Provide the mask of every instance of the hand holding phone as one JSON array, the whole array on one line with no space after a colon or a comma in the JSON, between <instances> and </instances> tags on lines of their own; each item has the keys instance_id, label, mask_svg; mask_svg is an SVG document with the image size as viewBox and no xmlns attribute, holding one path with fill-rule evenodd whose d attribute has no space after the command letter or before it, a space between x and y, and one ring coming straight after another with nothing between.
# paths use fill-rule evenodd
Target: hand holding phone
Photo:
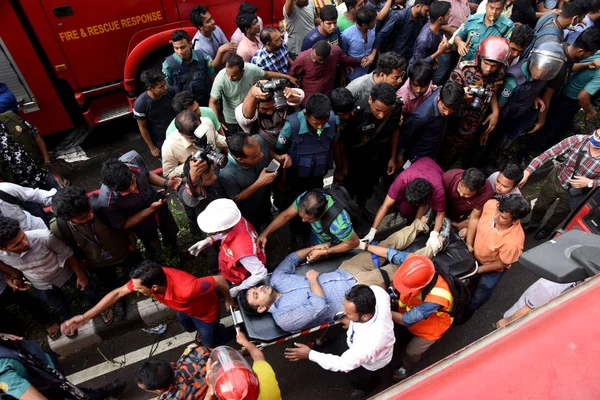
<instances>
[{"instance_id":1,"label":"hand holding phone","mask_svg":"<svg viewBox=\"0 0 600 400\"><path fill-rule=\"evenodd\" d=\"M266 170L266 172L270 173L277 172L280 166L280 162L276 161L278 160L272 159Z\"/></svg>"}]
</instances>

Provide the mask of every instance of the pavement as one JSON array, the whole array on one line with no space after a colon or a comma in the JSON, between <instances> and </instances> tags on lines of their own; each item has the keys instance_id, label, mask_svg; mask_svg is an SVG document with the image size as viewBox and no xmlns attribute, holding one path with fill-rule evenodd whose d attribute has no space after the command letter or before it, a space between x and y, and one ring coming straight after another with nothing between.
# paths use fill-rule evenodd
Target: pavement
<instances>
[{"instance_id":1,"label":"pavement","mask_svg":"<svg viewBox=\"0 0 600 400\"><path fill-rule=\"evenodd\" d=\"M157 397L140 390L134 382L135 371L147 358L156 357L171 361L177 360L186 346L193 340L193 335L184 332L173 318L174 313L150 299L145 299L128 306L127 320L116 320L108 329L99 321L92 321L80 331L79 338L72 342L65 338L50 345L61 356L60 361L66 373L73 382L84 387L100 387L120 378L128 383L123 399L148 399ZM440 360L492 331L492 326L537 277L517 263L503 277L490 300L465 324L452 327L424 356L417 366L420 370ZM73 164L60 163L58 168L72 183L89 191L98 188L101 163L109 158L117 157L133 148L140 153L151 170L161 165L150 153L138 134L134 122L127 120L121 120L93 130L82 146L90 159ZM325 371L312 362L303 361L293 365L283 357L284 349L292 343L282 343L264 349L265 357L272 365L277 375L283 398L293 400L311 398L344 399L349 397L351 389L344 374ZM378 389L382 390L391 385L391 371L398 366L405 347L410 337L406 330L398 328L394 358L391 364L382 371L382 381ZM166 323L168 329L161 335L146 333L140 330L147 324L159 323ZM532 199L536 185L544 176L543 172L532 176L524 194ZM343 329L337 326L329 329L326 336L332 340L345 336ZM304 344L323 334L319 332L296 339ZM525 245L527 249L539 244L528 234ZM277 263L284 256L278 254L273 261ZM230 318L222 321L227 325L231 324ZM279 242L276 247L287 249ZM240 347L234 343L229 343L234 347Z\"/></svg>"}]
</instances>

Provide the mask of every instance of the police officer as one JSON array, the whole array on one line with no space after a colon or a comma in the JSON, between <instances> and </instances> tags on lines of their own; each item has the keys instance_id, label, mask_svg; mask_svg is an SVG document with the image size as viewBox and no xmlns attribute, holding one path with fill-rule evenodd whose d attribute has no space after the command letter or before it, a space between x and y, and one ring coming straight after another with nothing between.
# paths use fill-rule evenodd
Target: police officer
<instances>
[{"instance_id":1,"label":"police officer","mask_svg":"<svg viewBox=\"0 0 600 400\"><path fill-rule=\"evenodd\" d=\"M192 92L196 100L200 106L208 106L209 97L211 84L214 79L215 71L212 65L212 58L204 52L192 49L187 32L183 30L175 30L172 35L171 43L175 52L164 60L162 66L163 72L166 77L167 85L176 87L180 91L187 90Z\"/></svg>"},{"instance_id":2,"label":"police officer","mask_svg":"<svg viewBox=\"0 0 600 400\"><path fill-rule=\"evenodd\" d=\"M396 98L396 91L389 83L378 83L373 88L369 96L357 101L353 114L348 120L342 139L344 154L341 164L336 163L336 175L338 179L343 176L343 182L352 197L356 196L358 205L363 209L367 201L373 193L373 189L381 177L392 176L400 166L396 155L400 133L400 121L402 109L402 102Z\"/></svg>"}]
</instances>

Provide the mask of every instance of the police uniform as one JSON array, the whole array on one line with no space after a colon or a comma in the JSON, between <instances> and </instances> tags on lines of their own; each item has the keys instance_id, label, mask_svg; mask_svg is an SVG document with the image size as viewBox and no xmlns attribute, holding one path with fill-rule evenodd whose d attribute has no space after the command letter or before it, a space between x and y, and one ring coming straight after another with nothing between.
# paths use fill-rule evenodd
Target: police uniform
<instances>
[{"instance_id":1,"label":"police uniform","mask_svg":"<svg viewBox=\"0 0 600 400\"><path fill-rule=\"evenodd\" d=\"M166 77L166 81L169 86L173 86L177 88L179 92L186 90L192 92L196 100L200 106L208 106L211 83L209 77L214 76L215 71L212 65L212 58L203 51L192 50L192 59L190 63L185 62L175 53L165 59L162 65L162 70Z\"/></svg>"},{"instance_id":2,"label":"police uniform","mask_svg":"<svg viewBox=\"0 0 600 400\"><path fill-rule=\"evenodd\" d=\"M472 15L459 27L457 35L466 43L470 34L471 38L467 54L461 59L464 61L470 61L475 59L475 55L480 43L488 37L493 36L499 36L508 39L513 29L514 24L511 20L501 15L493 24L488 27L485 23L485 13Z\"/></svg>"},{"instance_id":3,"label":"police uniform","mask_svg":"<svg viewBox=\"0 0 600 400\"><path fill-rule=\"evenodd\" d=\"M348 168L348 174L343 182L352 196L356 196L359 204L366 202L372 195L374 186L378 183L380 177L387 177L387 165L391 155L391 146L393 133L399 129L402 110L402 101L398 99L390 114L382 120L377 119L373 114L367 96L356 102L354 111L347 123L341 138L344 145Z\"/></svg>"}]
</instances>

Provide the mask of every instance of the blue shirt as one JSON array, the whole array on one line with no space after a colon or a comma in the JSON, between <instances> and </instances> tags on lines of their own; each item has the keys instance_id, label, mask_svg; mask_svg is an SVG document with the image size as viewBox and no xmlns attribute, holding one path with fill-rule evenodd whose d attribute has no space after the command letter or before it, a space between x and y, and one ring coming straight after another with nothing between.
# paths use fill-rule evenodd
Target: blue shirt
<instances>
[{"instance_id":1,"label":"blue shirt","mask_svg":"<svg viewBox=\"0 0 600 400\"><path fill-rule=\"evenodd\" d=\"M284 42L281 47L274 52L270 52L263 46L256 52L251 61L252 63L266 71L278 72L286 75L288 71L288 50L287 46Z\"/></svg>"},{"instance_id":2,"label":"blue shirt","mask_svg":"<svg viewBox=\"0 0 600 400\"><path fill-rule=\"evenodd\" d=\"M325 323L332 322L335 315L343 309L344 295L357 283L352 275L343 269L319 275L318 281L325 295L324 297L319 296L311 291L308 279L304 276L295 274L296 267L303 262L296 253L291 253L284 259L274 271L270 279L270 285L282 294L279 299L268 309L275 321L280 328L288 332L296 332Z\"/></svg>"},{"instance_id":3,"label":"blue shirt","mask_svg":"<svg viewBox=\"0 0 600 400\"><path fill-rule=\"evenodd\" d=\"M213 59L215 58L218 50L220 46L224 44L229 43L221 28L217 26L214 32L212 32L211 39L207 38L198 31L192 40L195 41L194 49L203 51L207 54Z\"/></svg>"},{"instance_id":4,"label":"blue shirt","mask_svg":"<svg viewBox=\"0 0 600 400\"><path fill-rule=\"evenodd\" d=\"M423 59L431 63L433 62L432 57L431 57L437 50L442 39L442 35L441 31L437 34L432 31L430 27L430 23L428 21L421 30L416 40L414 52L413 56L410 60L407 70L409 70L411 66L416 60Z\"/></svg>"},{"instance_id":5,"label":"blue shirt","mask_svg":"<svg viewBox=\"0 0 600 400\"><path fill-rule=\"evenodd\" d=\"M18 113L18 104L15 95L9 90L8 86L4 83L0 83L0 114L9 111L13 111L14 113Z\"/></svg>"},{"instance_id":6,"label":"blue shirt","mask_svg":"<svg viewBox=\"0 0 600 400\"><path fill-rule=\"evenodd\" d=\"M361 59L369 55L372 51L375 38L375 29L370 29L367 33L367 41L365 42L361 33L355 24L342 32L341 39L341 47L344 53L356 59ZM349 80L352 80L368 73L368 67L358 66L354 68L354 72L346 75Z\"/></svg>"},{"instance_id":7,"label":"blue shirt","mask_svg":"<svg viewBox=\"0 0 600 400\"><path fill-rule=\"evenodd\" d=\"M421 30L427 21L427 17L418 19L414 19L412 15L412 7L398 11L392 11L381 31L377 35L373 47L382 51L393 51L401 55L408 60L412 57L414 48L415 41Z\"/></svg>"},{"instance_id":8,"label":"blue shirt","mask_svg":"<svg viewBox=\"0 0 600 400\"><path fill-rule=\"evenodd\" d=\"M339 41L341 33L338 27L336 27L333 33L327 36L323 35L319 32L318 27L314 27L304 38L302 44L301 51L307 50L312 48L318 41L322 40L326 40L332 45L339 45Z\"/></svg>"}]
</instances>

